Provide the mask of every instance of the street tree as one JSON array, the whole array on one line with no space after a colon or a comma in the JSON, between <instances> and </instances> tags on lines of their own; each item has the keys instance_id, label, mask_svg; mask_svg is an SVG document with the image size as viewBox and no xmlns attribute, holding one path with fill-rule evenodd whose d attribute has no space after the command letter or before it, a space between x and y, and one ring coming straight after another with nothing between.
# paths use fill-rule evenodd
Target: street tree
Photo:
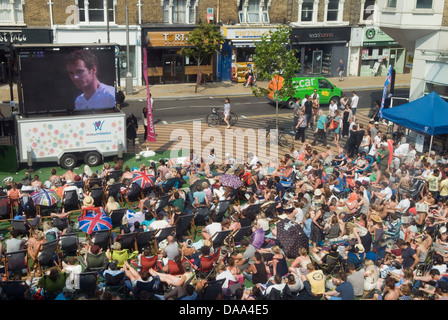
<instances>
[{"instance_id":1,"label":"street tree","mask_svg":"<svg viewBox=\"0 0 448 320\"><path fill-rule=\"evenodd\" d=\"M292 79L300 69L300 64L296 57L296 50L292 49L290 42L291 29L285 26L281 26L262 35L261 41L256 44L254 59L253 59L258 79L269 80L274 92L273 96L276 106L276 127L278 130L278 120L279 100L285 97L294 97L294 86ZM253 94L257 96L264 96L269 94L269 89L258 87L252 89Z\"/></svg>"},{"instance_id":2,"label":"street tree","mask_svg":"<svg viewBox=\"0 0 448 320\"><path fill-rule=\"evenodd\" d=\"M186 46L181 49L180 52L181 55L192 58L197 62L197 80L195 90L195 94L197 91L200 79L200 65L204 60L220 50L221 45L224 41L224 39L220 32L220 29L215 24L211 24L204 22L190 32L186 41Z\"/></svg>"}]
</instances>

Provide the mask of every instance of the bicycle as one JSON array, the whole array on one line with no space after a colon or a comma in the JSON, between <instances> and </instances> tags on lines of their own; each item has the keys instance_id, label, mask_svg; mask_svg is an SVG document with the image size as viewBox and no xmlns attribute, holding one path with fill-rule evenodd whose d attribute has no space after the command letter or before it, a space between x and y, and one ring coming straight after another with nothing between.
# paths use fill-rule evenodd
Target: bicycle
<instances>
[{"instance_id":1,"label":"bicycle","mask_svg":"<svg viewBox=\"0 0 448 320\"><path fill-rule=\"evenodd\" d=\"M215 126L226 124L224 120L224 115L222 109L223 108L211 108L211 113L207 115L206 120L208 126L213 127L217 127ZM238 115L234 112L230 112L229 121L230 125L233 126L237 123L238 119Z\"/></svg>"},{"instance_id":2,"label":"bicycle","mask_svg":"<svg viewBox=\"0 0 448 320\"><path fill-rule=\"evenodd\" d=\"M266 147L270 146L271 137L274 141L278 140L277 141L278 144L283 147L290 148L293 146L294 142L294 137L290 133L285 130L280 130L274 131L270 130L276 128L271 126L267 125L266 137L265 141ZM260 139L259 144L263 143L262 139L261 141ZM277 132L277 136L275 136L276 134Z\"/></svg>"}]
</instances>

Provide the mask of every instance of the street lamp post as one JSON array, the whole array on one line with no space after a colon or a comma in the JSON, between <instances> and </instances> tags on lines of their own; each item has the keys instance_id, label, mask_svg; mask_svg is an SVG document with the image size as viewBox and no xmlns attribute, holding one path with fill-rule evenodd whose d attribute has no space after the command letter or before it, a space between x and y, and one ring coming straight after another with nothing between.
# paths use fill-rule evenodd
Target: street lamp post
<instances>
[{"instance_id":1,"label":"street lamp post","mask_svg":"<svg viewBox=\"0 0 448 320\"><path fill-rule=\"evenodd\" d=\"M130 96L133 92L133 79L132 75L130 71L130 58L129 37L129 27L128 6L128 1L126 0L125 4L126 22L126 48L127 64L126 85L126 94Z\"/></svg>"}]
</instances>

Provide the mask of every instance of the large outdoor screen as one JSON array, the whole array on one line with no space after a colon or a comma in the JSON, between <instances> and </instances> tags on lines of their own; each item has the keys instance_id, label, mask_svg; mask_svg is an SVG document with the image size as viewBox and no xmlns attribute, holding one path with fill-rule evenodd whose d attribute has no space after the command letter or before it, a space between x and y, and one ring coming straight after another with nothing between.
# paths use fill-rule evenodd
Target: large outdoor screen
<instances>
[{"instance_id":1,"label":"large outdoor screen","mask_svg":"<svg viewBox=\"0 0 448 320\"><path fill-rule=\"evenodd\" d=\"M70 46L52 47L41 46L43 47L29 47L18 48L20 60L20 78L22 85L23 95L21 112L26 114L57 111L68 111L115 108L115 57L114 46L102 46L80 47Z\"/></svg>"}]
</instances>

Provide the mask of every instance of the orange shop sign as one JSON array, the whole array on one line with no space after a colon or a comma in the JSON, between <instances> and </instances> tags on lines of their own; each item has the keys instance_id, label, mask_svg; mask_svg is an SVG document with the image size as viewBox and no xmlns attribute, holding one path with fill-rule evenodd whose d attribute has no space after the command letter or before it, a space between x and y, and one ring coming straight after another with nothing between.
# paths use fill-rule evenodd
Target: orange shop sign
<instances>
[{"instance_id":1,"label":"orange shop sign","mask_svg":"<svg viewBox=\"0 0 448 320\"><path fill-rule=\"evenodd\" d=\"M186 46L187 44L186 42L188 38L189 33L188 31L184 32L165 32L147 32L147 45L152 47L156 47L179 46Z\"/></svg>"}]
</instances>

